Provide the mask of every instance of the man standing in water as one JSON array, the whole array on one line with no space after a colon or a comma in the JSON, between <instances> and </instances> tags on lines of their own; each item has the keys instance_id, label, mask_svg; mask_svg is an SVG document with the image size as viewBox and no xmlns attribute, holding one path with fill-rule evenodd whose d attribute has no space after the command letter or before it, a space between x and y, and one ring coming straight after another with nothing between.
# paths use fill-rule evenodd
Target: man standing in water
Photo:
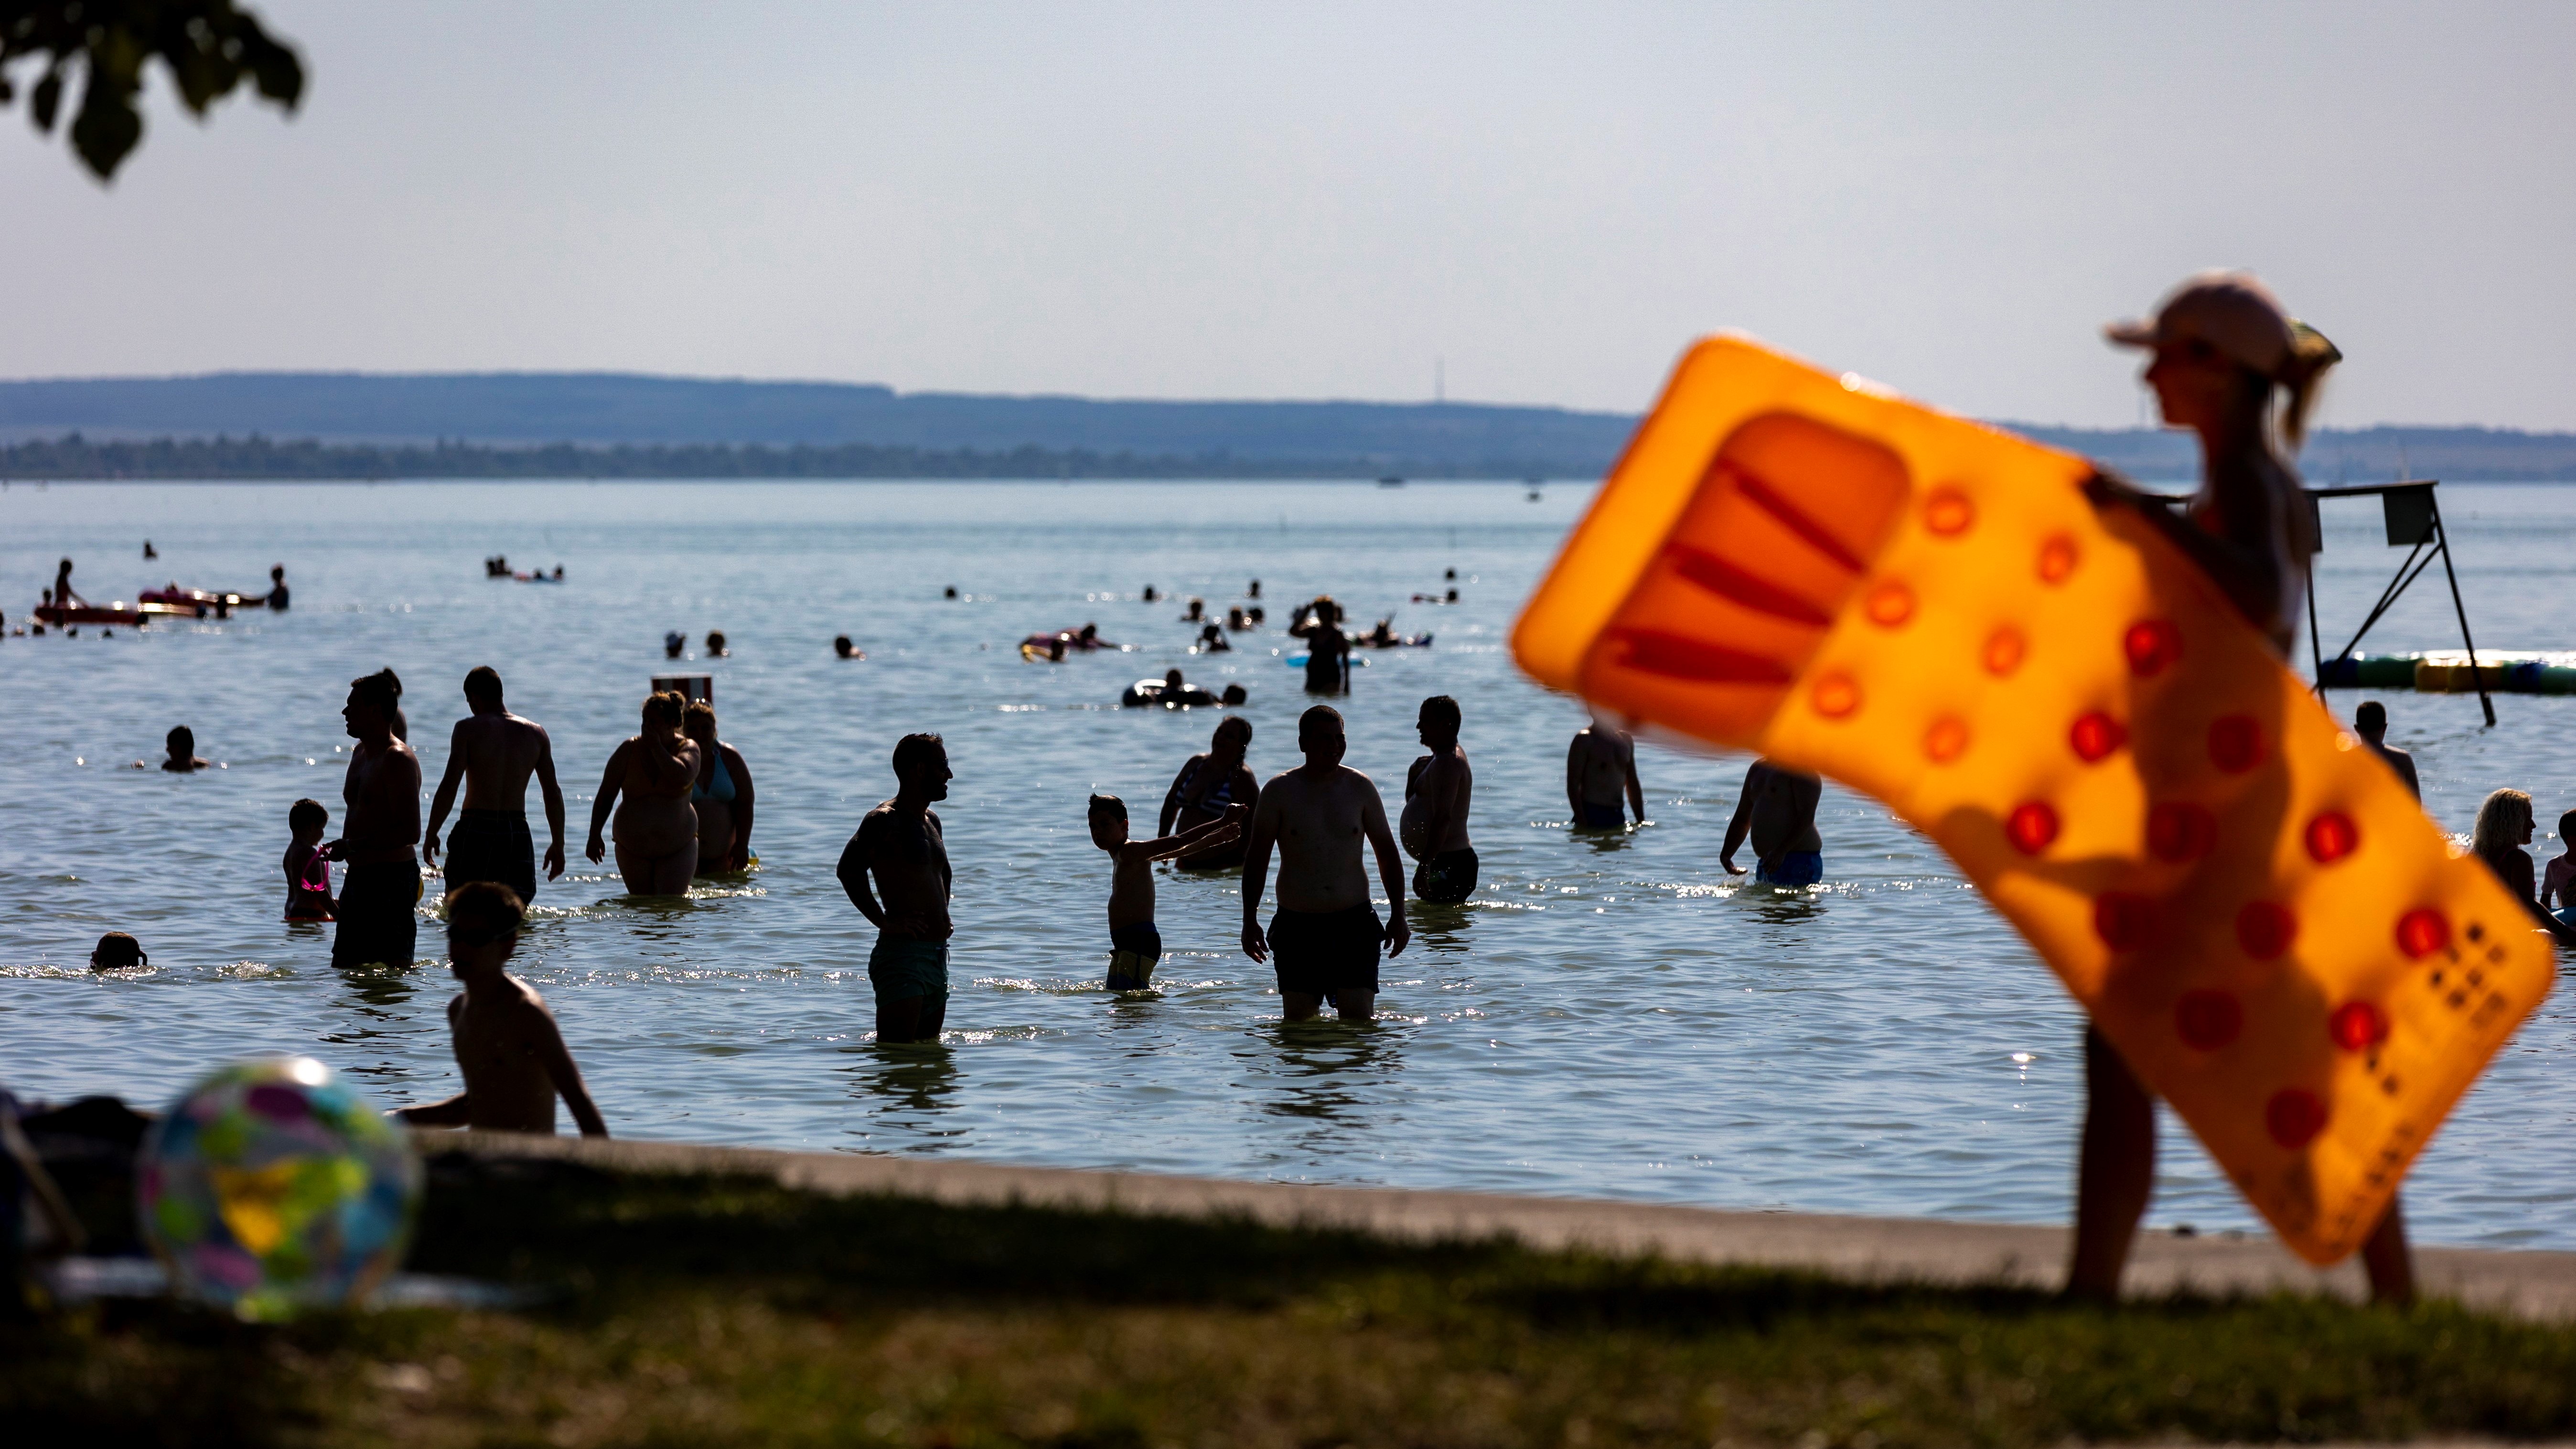
<instances>
[{"instance_id":1,"label":"man standing in water","mask_svg":"<svg viewBox=\"0 0 2576 1449\"><path fill-rule=\"evenodd\" d=\"M2420 781L2416 764L2410 752L2385 744L2388 722L2386 708L2380 701L2370 700L2360 704L2354 718L2354 729L2366 746L2387 763L2420 802L2421 796Z\"/></svg>"},{"instance_id":2,"label":"man standing in water","mask_svg":"<svg viewBox=\"0 0 2576 1449\"><path fill-rule=\"evenodd\" d=\"M1792 888L1816 885L1821 879L1821 840L1814 821L1821 794L1819 778L1787 770L1759 758L1749 768L1721 850L1721 863L1730 874L1745 874L1733 859L1749 832L1756 857L1755 882Z\"/></svg>"},{"instance_id":3,"label":"man standing in water","mask_svg":"<svg viewBox=\"0 0 2576 1449\"><path fill-rule=\"evenodd\" d=\"M1596 714L1590 724L1573 737L1566 760L1566 791L1574 830L1621 830L1626 822L1622 807L1622 793L1638 824L1644 824L1642 789L1635 767L1633 738Z\"/></svg>"},{"instance_id":4,"label":"man standing in water","mask_svg":"<svg viewBox=\"0 0 2576 1449\"><path fill-rule=\"evenodd\" d=\"M898 741L892 760L899 793L870 811L846 846L836 872L852 902L881 932L868 964L876 999L877 1038L880 1043L937 1041L948 998L947 943L954 931L948 908L954 882L939 818L928 806L946 797L951 772L940 735L911 733Z\"/></svg>"},{"instance_id":5,"label":"man standing in water","mask_svg":"<svg viewBox=\"0 0 2576 1449\"><path fill-rule=\"evenodd\" d=\"M1344 1022L1364 1022L1372 1017L1381 940L1391 957L1408 943L1401 862L1378 793L1366 775L1340 765L1347 746L1341 715L1329 706L1316 705L1301 715L1298 736L1307 763L1277 776L1262 788L1254 813L1244 866L1242 947L1258 963L1277 953L1276 970L1285 1021L1310 1019L1330 999ZM1373 910L1359 850L1363 837L1373 849L1391 909L1383 926ZM1265 937L1257 918L1274 844L1280 850L1279 908Z\"/></svg>"},{"instance_id":6,"label":"man standing in water","mask_svg":"<svg viewBox=\"0 0 2576 1449\"><path fill-rule=\"evenodd\" d=\"M545 858L547 880L558 878L565 866L565 808L553 767L549 737L542 726L507 711L501 677L488 665L470 670L462 685L471 713L454 727L446 770L434 796L421 850L425 861L435 867L439 848L438 832L454 802L460 778L465 786L462 812L449 841L445 882L450 892L470 882L487 881L508 886L525 905L535 900L536 861L524 812L524 792L532 772L538 780L552 839Z\"/></svg>"},{"instance_id":7,"label":"man standing in water","mask_svg":"<svg viewBox=\"0 0 2576 1449\"><path fill-rule=\"evenodd\" d=\"M1400 835L1405 848L1418 862L1412 885L1422 901L1441 904L1461 903L1471 895L1477 881L1478 859L1466 831L1473 785L1471 767L1459 743L1463 713L1454 698L1445 695L1427 698L1418 710L1418 738L1431 752L1409 767Z\"/></svg>"},{"instance_id":8,"label":"man standing in water","mask_svg":"<svg viewBox=\"0 0 2576 1449\"><path fill-rule=\"evenodd\" d=\"M420 835L419 793L422 778L415 753L391 731L401 685L392 670L386 669L353 681L343 713L347 733L357 740L344 781L344 834L325 848L325 855L346 865L332 954L332 965L342 970L380 964L407 969L414 961L421 876L413 848Z\"/></svg>"}]
</instances>

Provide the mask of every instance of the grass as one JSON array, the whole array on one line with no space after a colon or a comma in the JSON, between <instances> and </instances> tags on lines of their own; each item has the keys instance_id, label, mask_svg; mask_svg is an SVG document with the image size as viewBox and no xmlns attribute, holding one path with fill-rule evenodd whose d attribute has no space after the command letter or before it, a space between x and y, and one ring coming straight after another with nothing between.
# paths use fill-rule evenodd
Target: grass
<instances>
[{"instance_id":1,"label":"grass","mask_svg":"<svg viewBox=\"0 0 2576 1449\"><path fill-rule=\"evenodd\" d=\"M610 1176L565 1164L485 1163L438 1157L413 1269L548 1287L545 1305L516 1313L403 1310L252 1328L164 1304L116 1303L0 1328L0 1419L12 1443L606 1445L820 1444L1125 1446L1848 1445L1855 1449L2086 1441L2530 1438L2576 1434L2576 1328L2499 1320L2436 1304L2397 1314L2302 1298L2180 1299L2107 1311L2026 1292L1857 1287L1811 1276L1534 1252L1494 1243L1411 1247L1348 1234L1028 1209L952 1209L899 1198L828 1200L754 1181Z\"/></svg>"}]
</instances>

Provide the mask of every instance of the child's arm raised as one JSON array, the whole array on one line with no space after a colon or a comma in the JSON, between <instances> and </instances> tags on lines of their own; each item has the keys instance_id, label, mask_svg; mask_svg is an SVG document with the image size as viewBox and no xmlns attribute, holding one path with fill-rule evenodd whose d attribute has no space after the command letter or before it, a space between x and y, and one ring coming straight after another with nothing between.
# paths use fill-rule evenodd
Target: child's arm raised
<instances>
[{"instance_id":1,"label":"child's arm raised","mask_svg":"<svg viewBox=\"0 0 2576 1449\"><path fill-rule=\"evenodd\" d=\"M1230 806L1222 816L1173 835L1127 845L1121 852L1124 859L1151 861L1174 858L1229 843L1240 835L1252 813L1252 806L1238 803Z\"/></svg>"}]
</instances>

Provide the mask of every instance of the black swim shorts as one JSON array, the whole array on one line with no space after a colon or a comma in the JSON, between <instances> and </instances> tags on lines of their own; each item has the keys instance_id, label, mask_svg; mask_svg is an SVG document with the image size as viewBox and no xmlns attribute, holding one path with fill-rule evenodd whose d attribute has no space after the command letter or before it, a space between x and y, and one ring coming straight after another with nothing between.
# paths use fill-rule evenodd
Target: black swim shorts
<instances>
[{"instance_id":1,"label":"black swim shorts","mask_svg":"<svg viewBox=\"0 0 2576 1449\"><path fill-rule=\"evenodd\" d=\"M414 964L422 879L418 865L409 859L399 861L349 864L344 873L332 950L332 965L343 970L380 964L406 970Z\"/></svg>"},{"instance_id":2,"label":"black swim shorts","mask_svg":"<svg viewBox=\"0 0 2576 1449\"><path fill-rule=\"evenodd\" d=\"M1419 899L1432 903L1457 903L1468 899L1477 884L1479 859L1472 847L1455 851L1444 852L1418 864L1413 879L1414 891Z\"/></svg>"},{"instance_id":3,"label":"black swim shorts","mask_svg":"<svg viewBox=\"0 0 2576 1449\"><path fill-rule=\"evenodd\" d=\"M1385 930L1372 905L1364 903L1338 912L1277 911L1269 925L1268 938L1276 971L1280 993L1335 998L1338 989L1377 991L1379 955Z\"/></svg>"},{"instance_id":4,"label":"black swim shorts","mask_svg":"<svg viewBox=\"0 0 2576 1449\"><path fill-rule=\"evenodd\" d=\"M531 833L525 816L514 811L464 810L448 835L444 887L450 891L474 881L502 883L518 894L523 905L532 905L536 887L536 865Z\"/></svg>"}]
</instances>

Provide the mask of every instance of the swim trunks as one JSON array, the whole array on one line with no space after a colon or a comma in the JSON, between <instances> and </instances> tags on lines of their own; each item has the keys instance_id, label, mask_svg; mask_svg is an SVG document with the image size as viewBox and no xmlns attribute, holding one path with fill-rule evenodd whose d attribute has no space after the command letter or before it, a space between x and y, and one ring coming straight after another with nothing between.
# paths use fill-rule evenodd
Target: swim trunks
<instances>
[{"instance_id":1,"label":"swim trunks","mask_svg":"<svg viewBox=\"0 0 2576 1449\"><path fill-rule=\"evenodd\" d=\"M349 864L345 870L332 949L332 965L342 970L380 964L406 969L414 964L418 921L416 906L422 893L422 876L417 863L408 860Z\"/></svg>"},{"instance_id":2,"label":"swim trunks","mask_svg":"<svg viewBox=\"0 0 2576 1449\"><path fill-rule=\"evenodd\" d=\"M1625 828L1626 819L1622 805L1616 801L1605 804L1587 801L1582 804L1578 828L1589 830L1616 830Z\"/></svg>"},{"instance_id":3,"label":"swim trunks","mask_svg":"<svg viewBox=\"0 0 2576 1449\"><path fill-rule=\"evenodd\" d=\"M1372 905L1364 903L1339 912L1304 912L1281 909L1272 918L1268 932L1279 992L1336 1000L1337 989L1377 991L1379 954L1384 935L1383 926Z\"/></svg>"},{"instance_id":4,"label":"swim trunks","mask_svg":"<svg viewBox=\"0 0 2576 1449\"><path fill-rule=\"evenodd\" d=\"M1145 990L1150 984L1151 973L1162 957L1162 944L1157 925L1151 922L1139 922L1115 927L1112 931L1113 950L1104 989L1115 991Z\"/></svg>"},{"instance_id":5,"label":"swim trunks","mask_svg":"<svg viewBox=\"0 0 2576 1449\"><path fill-rule=\"evenodd\" d=\"M943 942L896 938L881 935L872 951L868 966L870 980L880 1003L917 998L948 998L947 945Z\"/></svg>"},{"instance_id":6,"label":"swim trunks","mask_svg":"<svg viewBox=\"0 0 2576 1449\"><path fill-rule=\"evenodd\" d=\"M1417 897L1427 902L1444 904L1462 902L1471 895L1477 882L1478 858L1472 847L1438 854L1418 864L1412 881Z\"/></svg>"},{"instance_id":7,"label":"swim trunks","mask_svg":"<svg viewBox=\"0 0 2576 1449\"><path fill-rule=\"evenodd\" d=\"M469 883L481 881L503 884L518 894L523 906L532 904L536 886L535 857L530 829L523 814L509 811L470 809L461 812L447 839L448 858L444 873L445 888L450 891Z\"/></svg>"},{"instance_id":8,"label":"swim trunks","mask_svg":"<svg viewBox=\"0 0 2576 1449\"><path fill-rule=\"evenodd\" d=\"M1794 851L1783 853L1776 866L1757 865L1755 879L1757 883L1792 888L1816 885L1821 881L1822 872L1820 851Z\"/></svg>"}]
</instances>

